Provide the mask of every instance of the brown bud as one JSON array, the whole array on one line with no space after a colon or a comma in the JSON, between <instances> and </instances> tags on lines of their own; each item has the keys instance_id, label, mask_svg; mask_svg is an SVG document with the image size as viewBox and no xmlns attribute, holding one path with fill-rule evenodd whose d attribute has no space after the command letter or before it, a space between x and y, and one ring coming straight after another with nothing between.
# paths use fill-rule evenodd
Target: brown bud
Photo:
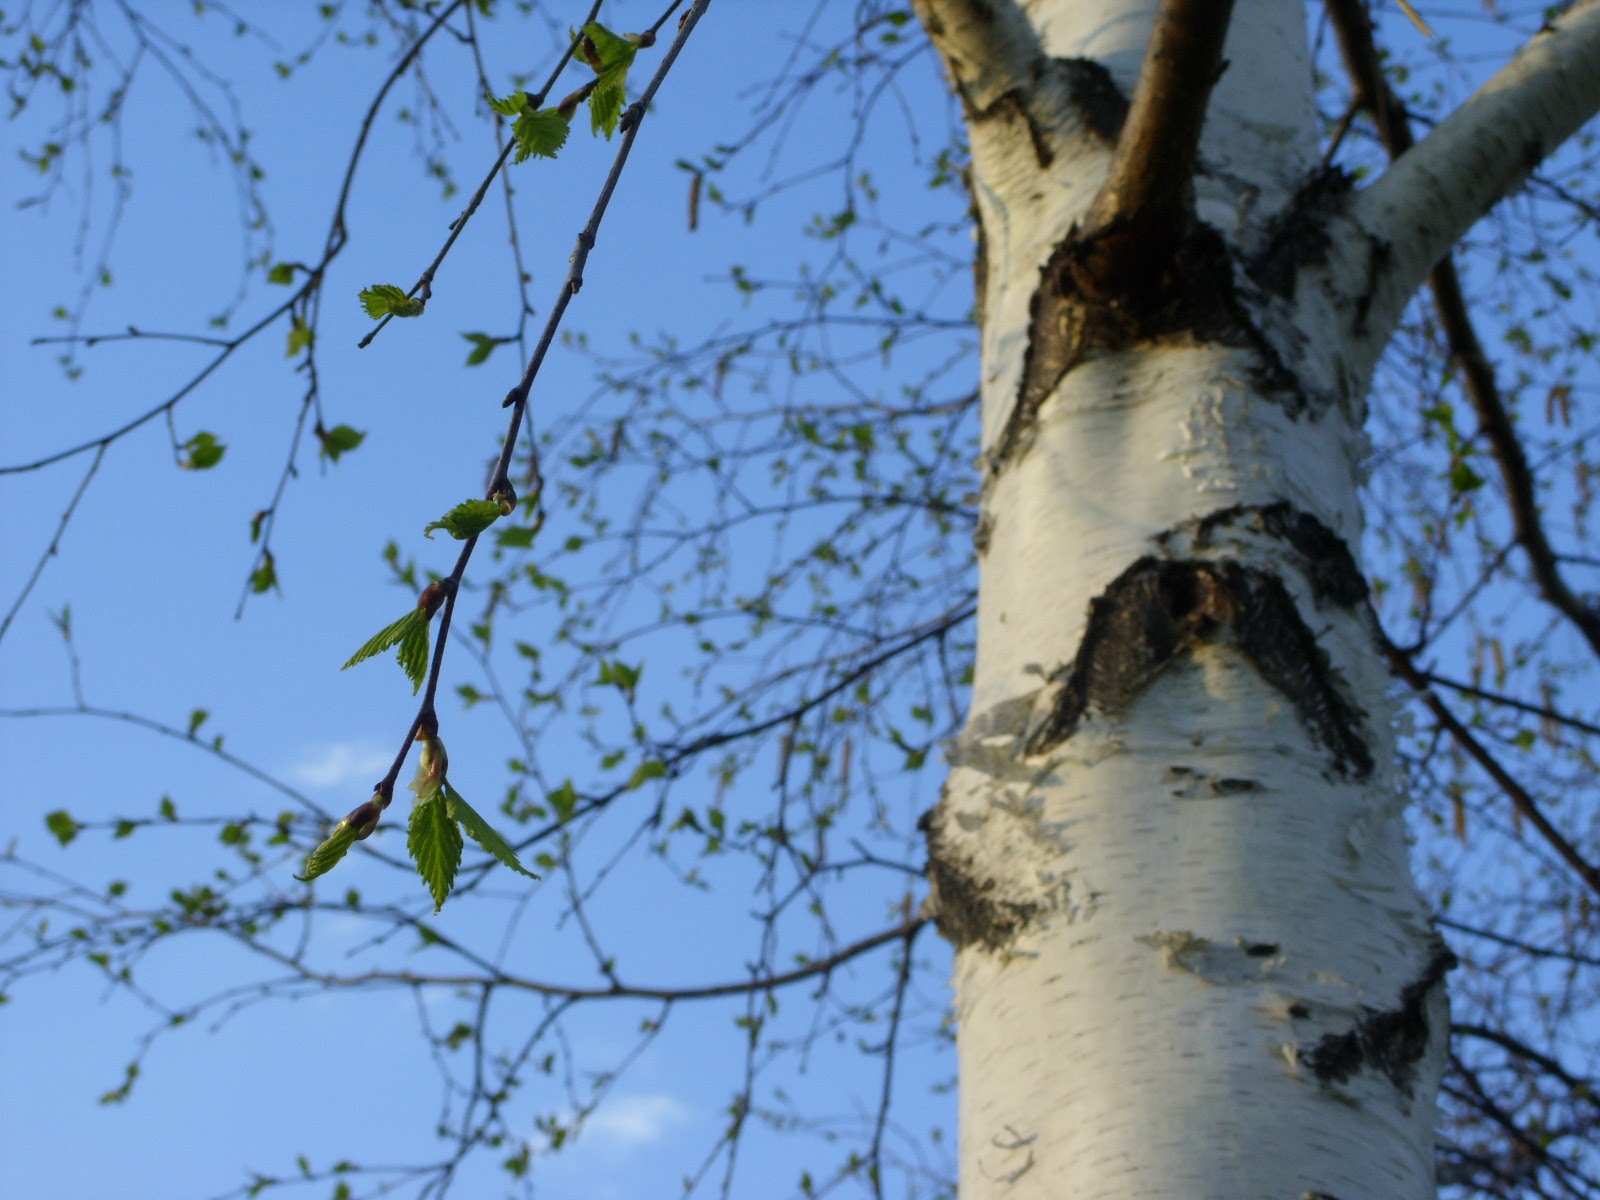
<instances>
[{"instance_id":1,"label":"brown bud","mask_svg":"<svg viewBox=\"0 0 1600 1200\"><path fill-rule=\"evenodd\" d=\"M654 31L649 29L637 34L627 34L627 38L642 48L648 48L654 45L656 40L656 35Z\"/></svg>"},{"instance_id":2,"label":"brown bud","mask_svg":"<svg viewBox=\"0 0 1600 1200\"><path fill-rule=\"evenodd\" d=\"M502 481L500 485L493 493L492 497L498 505L502 515L508 516L512 514L516 507L518 499L516 492L508 482Z\"/></svg>"},{"instance_id":3,"label":"brown bud","mask_svg":"<svg viewBox=\"0 0 1600 1200\"><path fill-rule=\"evenodd\" d=\"M447 578L433 581L420 593L416 606L430 619L454 589L452 581Z\"/></svg>"},{"instance_id":4,"label":"brown bud","mask_svg":"<svg viewBox=\"0 0 1600 1200\"><path fill-rule=\"evenodd\" d=\"M355 828L357 841L368 837L377 827L383 808L375 797L353 810L342 822L345 826Z\"/></svg>"}]
</instances>

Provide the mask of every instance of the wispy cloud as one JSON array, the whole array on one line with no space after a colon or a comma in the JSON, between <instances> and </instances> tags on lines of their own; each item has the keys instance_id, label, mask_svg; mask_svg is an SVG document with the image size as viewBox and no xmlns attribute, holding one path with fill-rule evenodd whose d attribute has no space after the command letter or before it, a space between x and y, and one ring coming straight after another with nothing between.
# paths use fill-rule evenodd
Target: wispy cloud
<instances>
[{"instance_id":1,"label":"wispy cloud","mask_svg":"<svg viewBox=\"0 0 1600 1200\"><path fill-rule=\"evenodd\" d=\"M585 1122L584 1131L587 1136L605 1139L624 1146L643 1145L659 1141L670 1128L687 1120L690 1114L686 1108L670 1095L663 1093L650 1094L623 1094L607 1098Z\"/></svg>"},{"instance_id":2,"label":"wispy cloud","mask_svg":"<svg viewBox=\"0 0 1600 1200\"><path fill-rule=\"evenodd\" d=\"M335 788L359 779L370 782L390 765L391 756L373 744L340 742L313 748L302 754L299 760L288 768L287 774L298 783L314 788Z\"/></svg>"}]
</instances>

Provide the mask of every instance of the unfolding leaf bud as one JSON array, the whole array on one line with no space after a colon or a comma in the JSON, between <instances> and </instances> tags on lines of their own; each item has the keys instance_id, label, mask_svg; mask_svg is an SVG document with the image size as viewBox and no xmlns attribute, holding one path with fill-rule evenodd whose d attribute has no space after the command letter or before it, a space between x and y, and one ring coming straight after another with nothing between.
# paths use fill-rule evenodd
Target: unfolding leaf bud
<instances>
[{"instance_id":1,"label":"unfolding leaf bud","mask_svg":"<svg viewBox=\"0 0 1600 1200\"><path fill-rule=\"evenodd\" d=\"M605 65L596 45L586 34L580 40L579 47L580 53L584 59L598 74L605 69Z\"/></svg>"},{"instance_id":2,"label":"unfolding leaf bud","mask_svg":"<svg viewBox=\"0 0 1600 1200\"><path fill-rule=\"evenodd\" d=\"M416 606L430 619L454 589L453 583L449 578L432 581L420 594Z\"/></svg>"},{"instance_id":3,"label":"unfolding leaf bud","mask_svg":"<svg viewBox=\"0 0 1600 1200\"><path fill-rule=\"evenodd\" d=\"M431 734L424 739L415 779L409 786L415 793L419 802L427 800L436 794L444 783L447 766L447 757L442 741Z\"/></svg>"},{"instance_id":4,"label":"unfolding leaf bud","mask_svg":"<svg viewBox=\"0 0 1600 1200\"><path fill-rule=\"evenodd\" d=\"M571 120L580 104L585 101L594 90L594 82L591 81L570 94L560 101L556 110L559 116L566 120Z\"/></svg>"},{"instance_id":5,"label":"unfolding leaf bud","mask_svg":"<svg viewBox=\"0 0 1600 1200\"><path fill-rule=\"evenodd\" d=\"M648 29L640 33L624 35L641 48L648 48L654 45L656 41L656 35L654 31Z\"/></svg>"},{"instance_id":6,"label":"unfolding leaf bud","mask_svg":"<svg viewBox=\"0 0 1600 1200\"><path fill-rule=\"evenodd\" d=\"M502 515L509 516L514 512L518 499L516 492L509 482L502 481L493 493L492 497L498 505Z\"/></svg>"},{"instance_id":7,"label":"unfolding leaf bud","mask_svg":"<svg viewBox=\"0 0 1600 1200\"><path fill-rule=\"evenodd\" d=\"M357 840L362 840L368 837L377 827L386 803L378 793L373 798L359 806L343 819L342 824L355 830Z\"/></svg>"}]
</instances>

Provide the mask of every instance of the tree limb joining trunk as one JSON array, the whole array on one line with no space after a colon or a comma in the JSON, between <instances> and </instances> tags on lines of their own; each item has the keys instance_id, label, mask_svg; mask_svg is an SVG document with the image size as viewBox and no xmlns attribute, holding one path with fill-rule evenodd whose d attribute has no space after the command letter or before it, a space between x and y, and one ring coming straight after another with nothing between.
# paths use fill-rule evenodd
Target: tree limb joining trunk
<instances>
[{"instance_id":1,"label":"tree limb joining trunk","mask_svg":"<svg viewBox=\"0 0 1600 1200\"><path fill-rule=\"evenodd\" d=\"M1084 248L1074 267L1074 279L1085 295L1096 299L1135 298L1158 282L1193 217L1191 182L1211 90L1224 68L1222 56L1234 0L1163 0L1158 12L1128 114L1107 176L1078 239Z\"/></svg>"}]
</instances>

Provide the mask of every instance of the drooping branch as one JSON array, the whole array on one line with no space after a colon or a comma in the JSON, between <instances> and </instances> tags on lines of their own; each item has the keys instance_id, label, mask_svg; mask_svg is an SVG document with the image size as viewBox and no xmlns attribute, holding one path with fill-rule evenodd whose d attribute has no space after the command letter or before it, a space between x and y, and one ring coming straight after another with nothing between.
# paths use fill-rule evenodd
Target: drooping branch
<instances>
[{"instance_id":1,"label":"drooping branch","mask_svg":"<svg viewBox=\"0 0 1600 1200\"><path fill-rule=\"evenodd\" d=\"M1105 299L1126 295L1131 288L1158 279L1189 224L1192 213L1191 180L1210 93L1223 68L1222 52L1232 12L1232 0L1162 0L1123 128L1106 179L1095 200L1079 240L1085 249L1074 265L1074 279L1085 295Z\"/></svg>"},{"instance_id":2,"label":"drooping branch","mask_svg":"<svg viewBox=\"0 0 1600 1200\"><path fill-rule=\"evenodd\" d=\"M1367 310L1370 329L1389 331L1408 300L1436 264L1479 218L1523 181L1532 169L1600 110L1600 0L1584 0L1551 21L1465 103L1399 159L1354 201L1353 214L1360 226L1387 246L1388 265Z\"/></svg>"},{"instance_id":3,"label":"drooping branch","mask_svg":"<svg viewBox=\"0 0 1600 1200\"><path fill-rule=\"evenodd\" d=\"M1516 541L1527 554L1533 578L1541 596L1577 627L1596 654L1600 656L1600 612L1581 599L1566 582L1544 530L1531 469L1503 401L1493 367L1473 326L1452 257L1448 250L1429 274L1429 287L1453 359L1460 369L1462 384L1500 470ZM1357 0L1327 0L1327 6L1353 86L1355 103L1372 111L1385 149L1395 161L1410 151L1414 143L1406 110L1383 77L1369 19Z\"/></svg>"}]
</instances>

